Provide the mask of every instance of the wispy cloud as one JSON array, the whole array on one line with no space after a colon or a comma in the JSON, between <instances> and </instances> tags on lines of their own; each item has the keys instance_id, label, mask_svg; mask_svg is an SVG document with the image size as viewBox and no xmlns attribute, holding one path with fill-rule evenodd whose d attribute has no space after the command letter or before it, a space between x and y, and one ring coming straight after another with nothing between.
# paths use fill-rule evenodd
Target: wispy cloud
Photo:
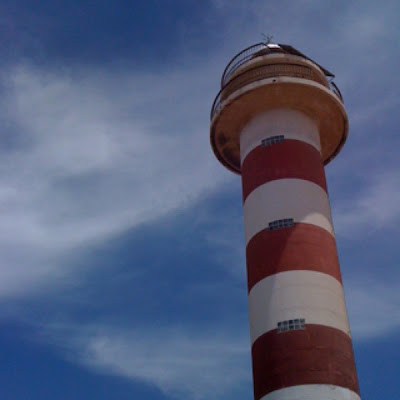
<instances>
[{"instance_id":1,"label":"wispy cloud","mask_svg":"<svg viewBox=\"0 0 400 400\"><path fill-rule=\"evenodd\" d=\"M397 284L386 283L372 279L368 280L360 279L351 282L347 285L348 289L346 292L346 300L350 313L351 330L354 337L361 340L369 340L390 335L400 330L400 295Z\"/></svg>"},{"instance_id":2,"label":"wispy cloud","mask_svg":"<svg viewBox=\"0 0 400 400\"><path fill-rule=\"evenodd\" d=\"M1 106L3 148L0 164L0 179L2 186L0 193L0 234L2 245L8 248L7 256L0 261L1 291L3 296L14 292L26 273L26 284L51 273L50 265L44 267L45 261L61 252L120 232L159 217L198 200L201 195L216 188L226 177L223 170L214 168L216 163L211 154L208 141L208 104L199 103L198 98L208 94L209 88L203 81L205 75L194 69L187 72L172 71L169 75L139 74L85 70L46 71L27 66L7 69L3 74L4 89L0 99ZM190 87L183 85L188 80L193 83Z\"/></svg>"},{"instance_id":3,"label":"wispy cloud","mask_svg":"<svg viewBox=\"0 0 400 400\"><path fill-rule=\"evenodd\" d=\"M72 354L72 360L102 373L120 376L153 385L166 394L175 398L187 398L198 400L207 398L215 399L232 395L243 387L250 385L250 365L249 344L242 331L228 331L221 329L198 332L181 327L158 327L152 326L145 329L117 329L104 326L72 327L69 323L68 326L57 325L49 326L42 334L51 336L46 339L58 346L67 354Z\"/></svg>"},{"instance_id":4,"label":"wispy cloud","mask_svg":"<svg viewBox=\"0 0 400 400\"><path fill-rule=\"evenodd\" d=\"M339 234L359 240L362 236L354 236L354 233L367 234L387 228L391 228L394 222L400 218L400 174L396 171L389 171L369 177L370 182L361 187L361 192L355 191L347 195L339 205L334 216L335 225Z\"/></svg>"}]
</instances>

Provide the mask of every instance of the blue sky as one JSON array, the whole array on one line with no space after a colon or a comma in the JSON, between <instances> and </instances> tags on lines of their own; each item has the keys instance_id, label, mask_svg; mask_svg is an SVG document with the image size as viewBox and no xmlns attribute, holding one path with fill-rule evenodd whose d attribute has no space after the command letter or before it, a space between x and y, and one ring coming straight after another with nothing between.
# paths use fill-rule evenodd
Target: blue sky
<instances>
[{"instance_id":1,"label":"blue sky","mask_svg":"<svg viewBox=\"0 0 400 400\"><path fill-rule=\"evenodd\" d=\"M0 7L0 53L3 65L0 71L0 348L0 399L150 399L252 399L240 179L217 164L209 145L209 112L224 66L239 50L261 40L261 33L272 34L277 42L291 44L336 74L349 116L351 133L343 150L326 170L362 396L364 400L397 398L400 369L400 287L399 256L400 190L398 65L400 60L400 4L396 1L291 1L191 0L34 2L5 0Z\"/></svg>"}]
</instances>

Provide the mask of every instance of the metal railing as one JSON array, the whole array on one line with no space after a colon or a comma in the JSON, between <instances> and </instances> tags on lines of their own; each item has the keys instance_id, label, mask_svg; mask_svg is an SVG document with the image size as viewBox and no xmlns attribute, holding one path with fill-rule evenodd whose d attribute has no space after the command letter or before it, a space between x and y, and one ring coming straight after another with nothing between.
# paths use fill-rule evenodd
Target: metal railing
<instances>
[{"instance_id":1,"label":"metal railing","mask_svg":"<svg viewBox=\"0 0 400 400\"><path fill-rule=\"evenodd\" d=\"M334 84L333 80L330 80L329 82L331 91L335 93L340 99L342 102L343 104L343 98L341 93L339 89L335 83Z\"/></svg>"},{"instance_id":2,"label":"metal railing","mask_svg":"<svg viewBox=\"0 0 400 400\"><path fill-rule=\"evenodd\" d=\"M261 42L248 47L239 53L229 62L224 71L221 80L221 89L225 86L229 77L242 65L248 61L259 51L267 48L266 44Z\"/></svg>"},{"instance_id":3,"label":"metal railing","mask_svg":"<svg viewBox=\"0 0 400 400\"><path fill-rule=\"evenodd\" d=\"M224 100L231 94L240 88L254 82L264 79L282 76L301 78L311 80L319 83L326 87L326 82L322 81L319 75L313 73L313 68L300 64L278 64L262 65L250 70L245 71L235 77L226 84L222 88L217 95L212 105L210 118L212 120L214 116L221 108ZM329 89L343 102L342 96L339 89L333 81L329 81ZM224 72L225 77L229 77ZM233 65L230 71L233 71Z\"/></svg>"}]
</instances>

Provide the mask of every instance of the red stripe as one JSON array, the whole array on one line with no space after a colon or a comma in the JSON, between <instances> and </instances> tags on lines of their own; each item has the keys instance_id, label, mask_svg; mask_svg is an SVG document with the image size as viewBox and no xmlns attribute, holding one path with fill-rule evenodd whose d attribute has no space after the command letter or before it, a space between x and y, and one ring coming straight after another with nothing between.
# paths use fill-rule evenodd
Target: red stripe
<instances>
[{"instance_id":1,"label":"red stripe","mask_svg":"<svg viewBox=\"0 0 400 400\"><path fill-rule=\"evenodd\" d=\"M293 227L274 230L270 231L266 229L259 232L250 240L246 248L247 274L249 291L258 282L268 276L281 272L293 270L307 270L320 272L328 274L332 276L341 282L341 275L335 240L333 236L324 229L313 224L295 223Z\"/></svg>"},{"instance_id":2,"label":"red stripe","mask_svg":"<svg viewBox=\"0 0 400 400\"><path fill-rule=\"evenodd\" d=\"M317 149L310 144L297 140L285 139L282 143L278 143L263 147L261 145L252 150L246 157L242 166L242 180L243 202L251 192L259 186L270 181L285 178L295 178L307 180L315 183L327 191L326 179L321 156Z\"/></svg>"},{"instance_id":3,"label":"red stripe","mask_svg":"<svg viewBox=\"0 0 400 400\"><path fill-rule=\"evenodd\" d=\"M272 391L296 385L313 384L324 384L335 385L347 388L359 394L353 351L350 337L343 332L337 329L320 325L306 325L306 329L279 333L275 330L268 332L257 339L252 348L254 391L255 400L258 400Z\"/></svg>"}]
</instances>

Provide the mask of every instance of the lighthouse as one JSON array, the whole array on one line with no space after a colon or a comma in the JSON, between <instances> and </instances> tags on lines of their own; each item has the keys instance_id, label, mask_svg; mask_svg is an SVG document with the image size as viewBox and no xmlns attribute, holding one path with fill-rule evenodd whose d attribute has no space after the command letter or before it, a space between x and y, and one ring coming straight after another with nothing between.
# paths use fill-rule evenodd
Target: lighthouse
<instances>
[{"instance_id":1,"label":"lighthouse","mask_svg":"<svg viewBox=\"0 0 400 400\"><path fill-rule=\"evenodd\" d=\"M243 207L253 381L255 400L360 400L354 357L330 208L324 166L333 160L345 143L348 132L348 119L340 92L333 80L333 74L292 46L282 44L258 43L243 50L230 61L222 74L221 87L212 107L210 137L213 153L225 167L242 177Z\"/></svg>"}]
</instances>

